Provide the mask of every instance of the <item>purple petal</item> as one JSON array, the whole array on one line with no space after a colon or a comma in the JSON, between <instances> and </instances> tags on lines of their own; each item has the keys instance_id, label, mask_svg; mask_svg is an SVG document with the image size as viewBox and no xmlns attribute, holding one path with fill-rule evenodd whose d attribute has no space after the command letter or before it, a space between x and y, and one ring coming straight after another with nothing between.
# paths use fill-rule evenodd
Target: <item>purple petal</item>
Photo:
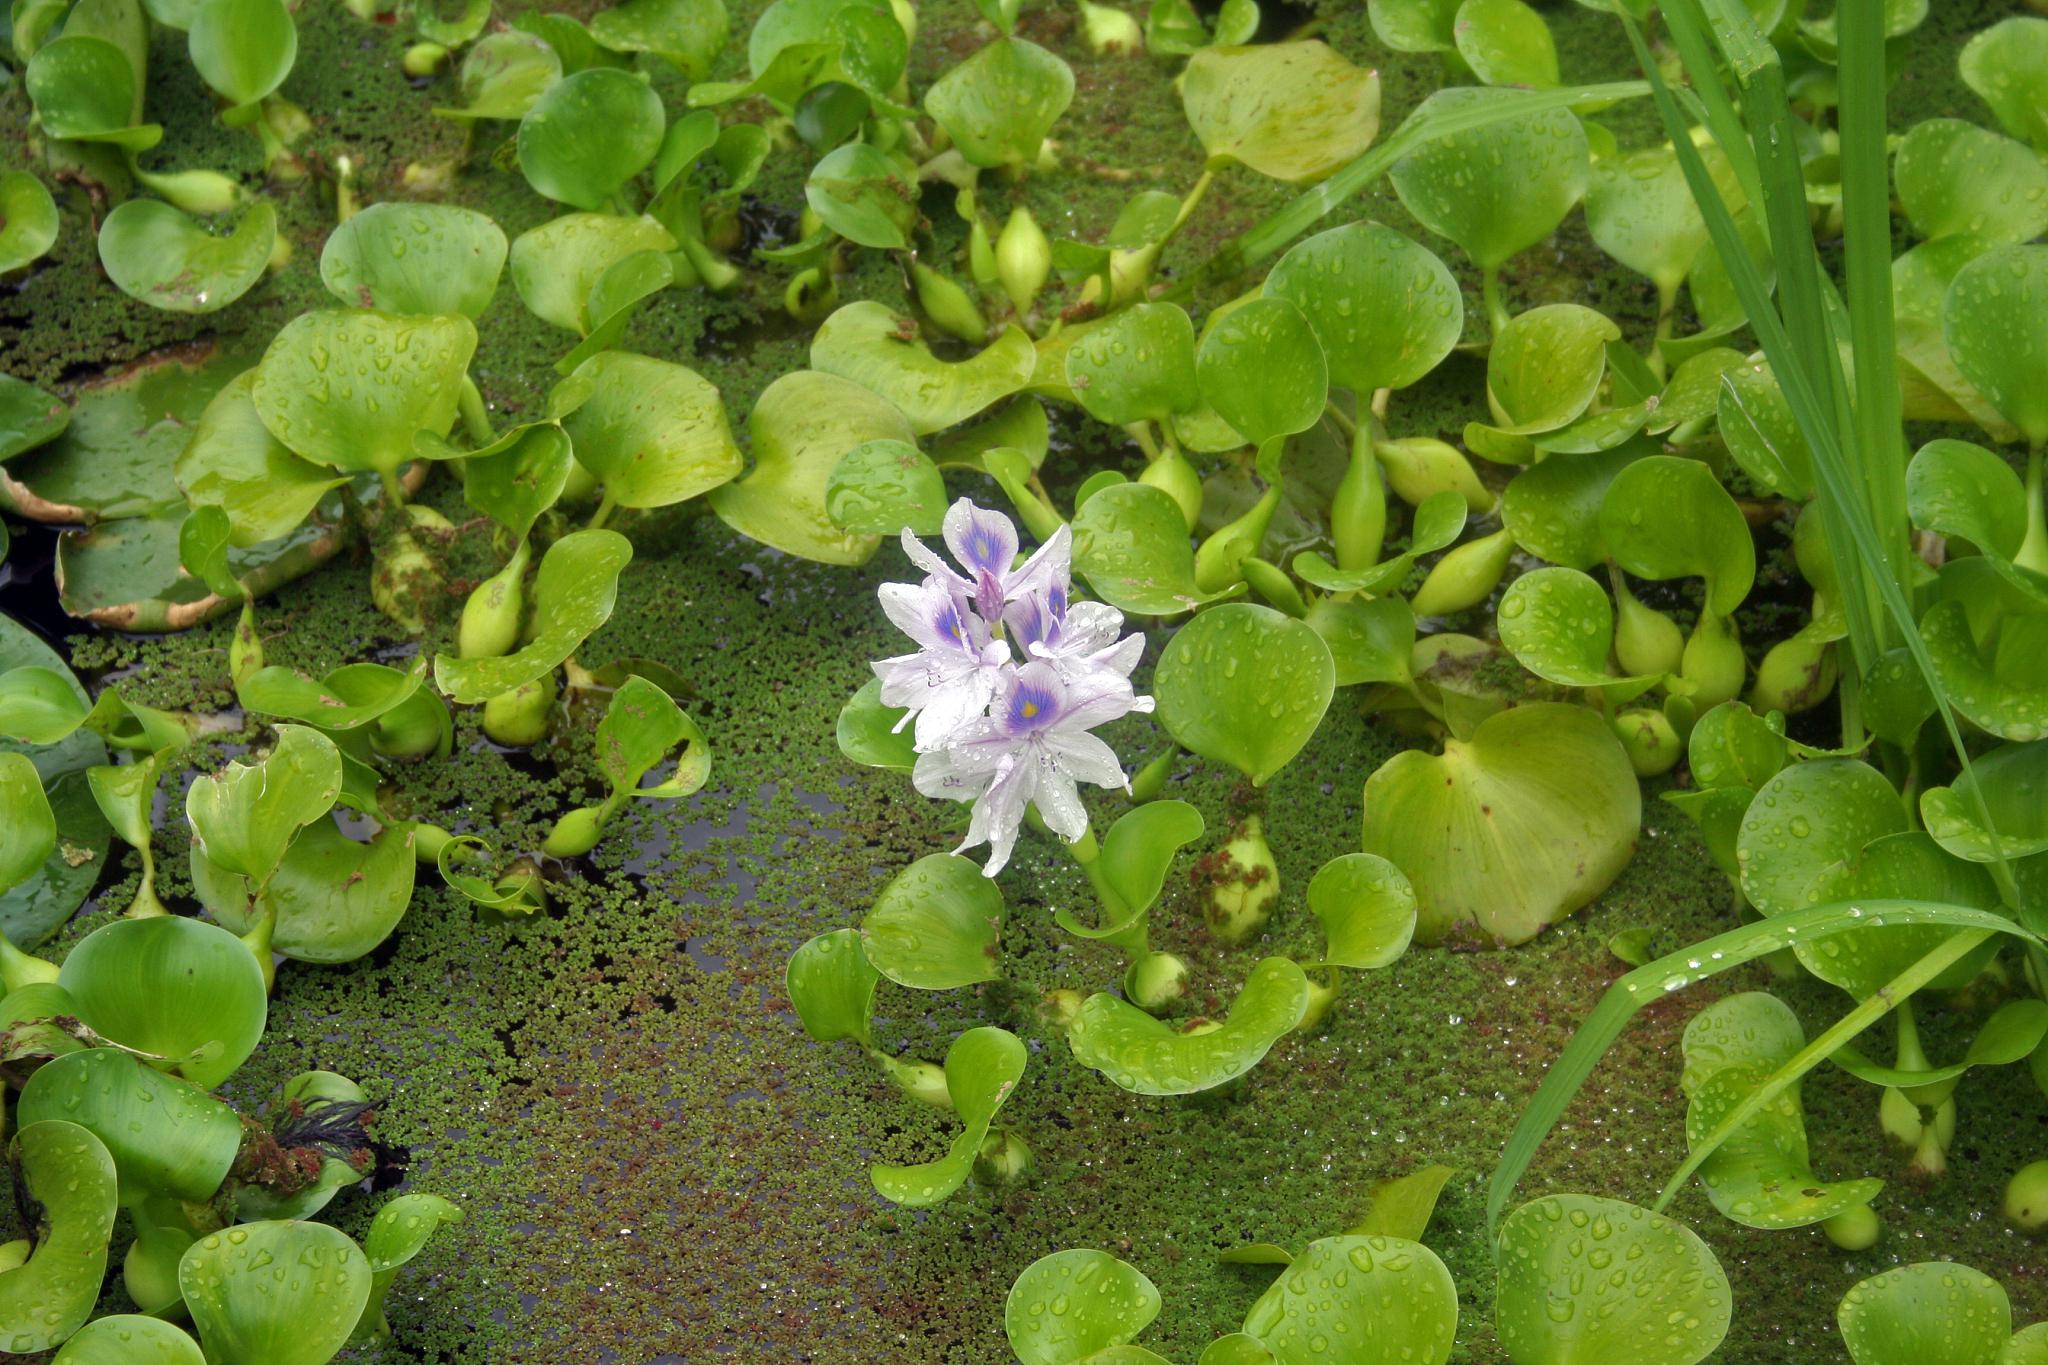
<instances>
[{"instance_id":1,"label":"purple petal","mask_svg":"<svg viewBox=\"0 0 2048 1365\"><path fill-rule=\"evenodd\" d=\"M1003 514L976 506L970 499L962 498L950 507L943 521L943 533L946 544L956 558L978 583L984 576L993 576L999 581L1008 575L1018 550L1018 536L1014 524Z\"/></svg>"}]
</instances>

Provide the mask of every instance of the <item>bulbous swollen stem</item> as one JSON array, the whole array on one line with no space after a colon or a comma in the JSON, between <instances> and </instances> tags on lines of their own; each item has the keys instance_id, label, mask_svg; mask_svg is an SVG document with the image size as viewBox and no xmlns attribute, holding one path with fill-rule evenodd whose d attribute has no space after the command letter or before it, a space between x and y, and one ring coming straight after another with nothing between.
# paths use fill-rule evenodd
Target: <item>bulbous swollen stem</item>
<instances>
[{"instance_id":1,"label":"bulbous swollen stem","mask_svg":"<svg viewBox=\"0 0 2048 1365\"><path fill-rule=\"evenodd\" d=\"M1097 897L1104 923L1114 923L1128 915L1129 908L1120 895L1109 885L1100 861L1100 846L1091 827L1084 831L1079 839L1065 845L1069 854L1087 877ZM1149 952L1149 914L1138 916L1132 924L1115 934L1107 936L1103 941L1123 950L1128 959L1135 961Z\"/></svg>"},{"instance_id":2,"label":"bulbous swollen stem","mask_svg":"<svg viewBox=\"0 0 2048 1365\"><path fill-rule=\"evenodd\" d=\"M1363 569L1378 563L1383 544L1387 518L1385 485L1370 422L1354 425L1349 464L1332 499L1331 526L1337 565L1340 569Z\"/></svg>"},{"instance_id":3,"label":"bulbous swollen stem","mask_svg":"<svg viewBox=\"0 0 2048 1365\"><path fill-rule=\"evenodd\" d=\"M2026 483L2027 507L2027 529L2014 561L2018 566L2048 575L2048 486L2048 477L2044 477L2044 445L2036 441L2029 450Z\"/></svg>"}]
</instances>

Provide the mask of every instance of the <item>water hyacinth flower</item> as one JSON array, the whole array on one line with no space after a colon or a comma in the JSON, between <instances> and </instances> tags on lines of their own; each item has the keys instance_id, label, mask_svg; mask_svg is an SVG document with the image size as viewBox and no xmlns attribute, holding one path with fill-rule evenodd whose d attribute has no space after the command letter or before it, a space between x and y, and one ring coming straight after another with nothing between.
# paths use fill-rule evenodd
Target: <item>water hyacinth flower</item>
<instances>
[{"instance_id":1,"label":"water hyacinth flower","mask_svg":"<svg viewBox=\"0 0 2048 1365\"><path fill-rule=\"evenodd\" d=\"M920 584L883 584L878 593L886 615L918 645L918 651L873 663L885 704L905 708L919 757L912 778L921 794L973 803L964 849L986 843L991 853L983 872L992 877L1006 864L1028 808L1035 805L1047 826L1071 843L1088 833L1088 819L1077 784L1129 788L1116 754L1090 730L1126 714L1152 709L1152 698L1136 695L1129 676L1143 652L1143 635L1122 636L1122 614L1104 603L1070 601L1071 541L1065 526L1020 564L1018 533L1009 518L962 499L950 508L943 524L944 540L964 574L905 531L904 552L929 576Z\"/></svg>"}]
</instances>

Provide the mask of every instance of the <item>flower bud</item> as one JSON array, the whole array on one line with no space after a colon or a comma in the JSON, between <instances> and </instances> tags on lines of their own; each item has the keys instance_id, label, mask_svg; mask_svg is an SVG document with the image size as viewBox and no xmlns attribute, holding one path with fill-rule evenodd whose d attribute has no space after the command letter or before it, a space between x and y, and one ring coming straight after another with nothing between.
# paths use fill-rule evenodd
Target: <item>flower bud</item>
<instances>
[{"instance_id":1,"label":"flower bud","mask_svg":"<svg viewBox=\"0 0 2048 1365\"><path fill-rule=\"evenodd\" d=\"M961 340L978 345L987 340L988 325L964 288L948 277L913 260L910 269L919 305L934 324Z\"/></svg>"},{"instance_id":2,"label":"flower bud","mask_svg":"<svg viewBox=\"0 0 2048 1365\"><path fill-rule=\"evenodd\" d=\"M0 997L29 985L42 982L56 982L59 975L58 965L28 954L16 947L4 934L0 934Z\"/></svg>"},{"instance_id":3,"label":"flower bud","mask_svg":"<svg viewBox=\"0 0 2048 1365\"><path fill-rule=\"evenodd\" d=\"M185 212L200 216L210 216L228 212L240 204L245 196L238 182L222 173L203 169L179 172L153 173L136 170L137 179L149 189Z\"/></svg>"},{"instance_id":4,"label":"flower bud","mask_svg":"<svg viewBox=\"0 0 2048 1365\"><path fill-rule=\"evenodd\" d=\"M1430 437L1410 437L1378 443L1374 451L1385 469L1386 483L1405 502L1415 507L1437 492L1455 491L1463 497L1471 514L1482 515L1492 510L1497 498L1479 479L1469 459L1457 447Z\"/></svg>"},{"instance_id":5,"label":"flower bud","mask_svg":"<svg viewBox=\"0 0 2048 1365\"><path fill-rule=\"evenodd\" d=\"M1198 523L1203 499L1203 487L1200 474L1186 456L1177 449L1168 449L1147 464L1138 481L1168 493L1179 506L1188 528L1191 533Z\"/></svg>"},{"instance_id":6,"label":"flower bud","mask_svg":"<svg viewBox=\"0 0 2048 1365\"><path fill-rule=\"evenodd\" d=\"M1014 1134L1004 1130L996 1130L988 1133L977 1154L973 1166L973 1175L982 1185L998 1188L1014 1184L1023 1179L1033 1163L1033 1155L1028 1145Z\"/></svg>"},{"instance_id":7,"label":"flower bud","mask_svg":"<svg viewBox=\"0 0 2048 1365\"><path fill-rule=\"evenodd\" d=\"M599 841L603 826L603 811L597 807L583 807L570 810L559 818L543 842L542 850L547 856L559 859L578 857L591 851Z\"/></svg>"},{"instance_id":8,"label":"flower bud","mask_svg":"<svg viewBox=\"0 0 2048 1365\"><path fill-rule=\"evenodd\" d=\"M483 710L483 728L488 737L497 743L510 747L530 747L546 737L559 686L552 671L541 678L486 701Z\"/></svg>"},{"instance_id":9,"label":"flower bud","mask_svg":"<svg viewBox=\"0 0 2048 1365\"><path fill-rule=\"evenodd\" d=\"M523 539L507 564L500 571L477 586L466 599L457 633L458 656L464 659L498 657L510 652L517 644L524 613L524 575L530 556L530 543Z\"/></svg>"},{"instance_id":10,"label":"flower bud","mask_svg":"<svg viewBox=\"0 0 2048 1365\"><path fill-rule=\"evenodd\" d=\"M1161 952L1149 952L1134 960L1126 970L1123 983L1125 996L1135 1005L1149 1013L1158 1014L1186 994L1189 970L1185 962L1174 954Z\"/></svg>"},{"instance_id":11,"label":"flower bud","mask_svg":"<svg viewBox=\"0 0 2048 1365\"><path fill-rule=\"evenodd\" d=\"M1660 776L1674 768L1685 750L1674 726L1660 709L1631 708L1613 716L1609 723L1622 744L1637 775L1643 777Z\"/></svg>"},{"instance_id":12,"label":"flower bud","mask_svg":"<svg viewBox=\"0 0 2048 1365\"><path fill-rule=\"evenodd\" d=\"M433 76L445 65L451 55L448 48L438 43L422 41L414 44L407 48L402 57L401 68L408 77L419 79Z\"/></svg>"},{"instance_id":13,"label":"flower bud","mask_svg":"<svg viewBox=\"0 0 2048 1365\"><path fill-rule=\"evenodd\" d=\"M1853 1206L1823 1221L1822 1230L1835 1246L1848 1251L1863 1251L1874 1245L1882 1235L1882 1221L1875 1211L1866 1204ZM2044 1206L2044 1213L2048 1213L2048 1206Z\"/></svg>"},{"instance_id":14,"label":"flower bud","mask_svg":"<svg viewBox=\"0 0 2048 1365\"><path fill-rule=\"evenodd\" d=\"M1683 650L1680 676L1691 685L1688 693L1701 713L1740 694L1746 674L1746 662L1737 630L1732 619L1720 617L1710 610L1703 610Z\"/></svg>"},{"instance_id":15,"label":"flower bud","mask_svg":"<svg viewBox=\"0 0 2048 1365\"><path fill-rule=\"evenodd\" d=\"M1117 8L1087 0L1079 0L1085 38L1091 51L1099 55L1108 53L1139 54L1144 50L1143 28L1135 17Z\"/></svg>"},{"instance_id":16,"label":"flower bud","mask_svg":"<svg viewBox=\"0 0 2048 1365\"><path fill-rule=\"evenodd\" d=\"M1775 710L1790 715L1806 711L1822 703L1832 691L1839 675L1833 643L1815 641L1795 635L1776 643L1759 663L1748 704L1760 714Z\"/></svg>"},{"instance_id":17,"label":"flower bud","mask_svg":"<svg viewBox=\"0 0 2048 1365\"><path fill-rule=\"evenodd\" d=\"M874 1055L889 1079L906 1095L914 1100L942 1110L951 1110L953 1106L943 1070L937 1065L921 1060L902 1061L877 1051Z\"/></svg>"},{"instance_id":18,"label":"flower bud","mask_svg":"<svg viewBox=\"0 0 2048 1365\"><path fill-rule=\"evenodd\" d=\"M1470 609L1485 601L1502 579L1515 547L1510 531L1505 529L1449 550L1436 564L1410 602L1417 617L1448 615Z\"/></svg>"},{"instance_id":19,"label":"flower bud","mask_svg":"<svg viewBox=\"0 0 2048 1365\"><path fill-rule=\"evenodd\" d=\"M1020 206L1013 210L996 242L996 265L1005 292L1019 316L1028 313L1037 294L1049 277L1052 264L1051 243L1027 208Z\"/></svg>"},{"instance_id":20,"label":"flower bud","mask_svg":"<svg viewBox=\"0 0 2048 1365\"><path fill-rule=\"evenodd\" d=\"M1614 642L1616 656L1624 673L1630 675L1655 675L1676 673L1681 666L1685 645L1683 632L1668 615L1642 603L1617 576L1616 581L1617 621Z\"/></svg>"},{"instance_id":21,"label":"flower bud","mask_svg":"<svg viewBox=\"0 0 2048 1365\"><path fill-rule=\"evenodd\" d=\"M2048 1161L2035 1161L2020 1168L2010 1179L2004 1195L2004 1211L2007 1219L2024 1232L2036 1233L2048 1227Z\"/></svg>"},{"instance_id":22,"label":"flower bud","mask_svg":"<svg viewBox=\"0 0 2048 1365\"><path fill-rule=\"evenodd\" d=\"M1245 819L1222 850L1218 870L1214 873L1206 917L1210 932L1225 945L1241 944L1257 933L1268 919L1281 890L1278 865L1264 836L1261 818L1252 816Z\"/></svg>"}]
</instances>

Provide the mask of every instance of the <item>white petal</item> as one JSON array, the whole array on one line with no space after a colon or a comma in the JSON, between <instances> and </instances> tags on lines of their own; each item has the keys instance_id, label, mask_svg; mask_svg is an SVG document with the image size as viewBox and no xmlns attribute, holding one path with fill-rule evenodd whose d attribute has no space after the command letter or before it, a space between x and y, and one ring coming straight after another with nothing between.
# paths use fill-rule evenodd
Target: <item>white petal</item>
<instances>
[{"instance_id":1,"label":"white petal","mask_svg":"<svg viewBox=\"0 0 2048 1365\"><path fill-rule=\"evenodd\" d=\"M1117 756L1107 744L1092 734L1061 729L1048 734L1041 741L1048 752L1053 756L1060 771L1076 779L1111 788L1126 788L1128 782Z\"/></svg>"},{"instance_id":2,"label":"white petal","mask_svg":"<svg viewBox=\"0 0 2048 1365\"><path fill-rule=\"evenodd\" d=\"M1035 803L1047 826L1069 843L1078 840L1088 829L1088 815L1072 780L1057 770L1042 772L1036 785Z\"/></svg>"}]
</instances>

